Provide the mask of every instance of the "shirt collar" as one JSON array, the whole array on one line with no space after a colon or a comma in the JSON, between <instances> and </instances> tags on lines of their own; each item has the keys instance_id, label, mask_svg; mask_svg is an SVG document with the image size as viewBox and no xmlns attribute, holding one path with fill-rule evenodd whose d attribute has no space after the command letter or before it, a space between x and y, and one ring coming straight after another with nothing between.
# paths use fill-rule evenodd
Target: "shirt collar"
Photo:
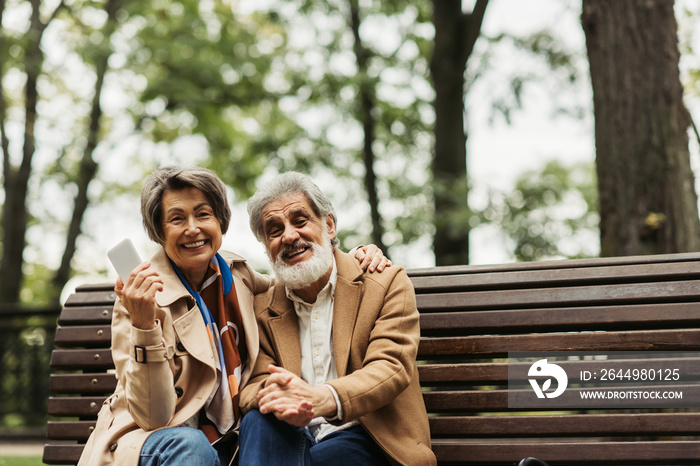
<instances>
[{"instance_id":1,"label":"shirt collar","mask_svg":"<svg viewBox=\"0 0 700 466\"><path fill-rule=\"evenodd\" d=\"M333 296L337 282L337 269L335 257L332 257L332 269L330 277L328 282L324 288L318 293L316 303L326 295ZM296 303L299 303L308 306L312 306L312 304L306 302L296 295L293 290L291 290L286 287L285 288L286 297Z\"/></svg>"}]
</instances>

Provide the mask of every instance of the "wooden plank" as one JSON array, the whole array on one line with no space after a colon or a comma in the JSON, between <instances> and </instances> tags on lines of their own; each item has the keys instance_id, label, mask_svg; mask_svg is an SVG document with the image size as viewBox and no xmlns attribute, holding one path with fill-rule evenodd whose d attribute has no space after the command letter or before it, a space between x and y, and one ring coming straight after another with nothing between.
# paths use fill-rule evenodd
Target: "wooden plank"
<instances>
[{"instance_id":1,"label":"wooden plank","mask_svg":"<svg viewBox=\"0 0 700 466\"><path fill-rule=\"evenodd\" d=\"M64 416L91 417L96 416L100 409L103 402L107 397L105 396L87 396L83 397L49 397L48 404L48 414L54 416Z\"/></svg>"},{"instance_id":2,"label":"wooden plank","mask_svg":"<svg viewBox=\"0 0 700 466\"><path fill-rule=\"evenodd\" d=\"M53 394L79 394L112 393L116 387L117 381L114 374L110 373L93 374L87 373L85 374L51 374L50 379L50 392Z\"/></svg>"},{"instance_id":3,"label":"wooden plank","mask_svg":"<svg viewBox=\"0 0 700 466\"><path fill-rule=\"evenodd\" d=\"M425 276L413 277L412 281L417 294L425 293L494 290L534 289L570 286L580 286L634 283L645 283L676 280L700 280L700 269L697 262L679 262L666 264L662 268L657 264L648 264L604 267L570 268L550 270L535 270L504 272L474 273L462 275L436 276Z\"/></svg>"},{"instance_id":4,"label":"wooden plank","mask_svg":"<svg viewBox=\"0 0 700 466\"><path fill-rule=\"evenodd\" d=\"M484 385L507 384L509 375L509 367L513 374L526 374L532 363L496 363L418 364L419 376L421 385L426 386L445 384L479 384ZM671 368L677 369L682 376L682 381L700 380L700 358L696 357L654 358L635 358L630 355L629 359L612 358L607 360L557 361L556 364L563 368L569 374L569 382L580 382L579 378L575 376L585 370L595 372L603 368L613 367L623 371L639 369L642 361L647 370L665 370Z\"/></svg>"},{"instance_id":5,"label":"wooden plank","mask_svg":"<svg viewBox=\"0 0 700 466\"><path fill-rule=\"evenodd\" d=\"M700 413L647 413L641 412L624 414L586 414L523 416L473 416L433 417L429 418L431 435L436 438L453 437L469 437L473 438L492 437L514 437L518 438L533 437L562 437L587 436L591 437L608 436L633 436L652 435L656 436L681 435L700 435Z\"/></svg>"},{"instance_id":6,"label":"wooden plank","mask_svg":"<svg viewBox=\"0 0 700 466\"><path fill-rule=\"evenodd\" d=\"M654 283L609 285L517 290L506 290L425 294L416 296L418 308L423 312L443 311L447 309L460 310L471 310L516 309L551 307L609 306L620 304L639 304L690 301L700 301L700 287L697 281L674 281Z\"/></svg>"},{"instance_id":7,"label":"wooden plank","mask_svg":"<svg viewBox=\"0 0 700 466\"><path fill-rule=\"evenodd\" d=\"M59 317L58 324L62 326L80 325L108 324L111 322L112 310L112 305L104 305L102 306L88 306L64 307Z\"/></svg>"},{"instance_id":8,"label":"wooden plank","mask_svg":"<svg viewBox=\"0 0 700 466\"><path fill-rule=\"evenodd\" d=\"M482 444L473 444L466 442L453 442L445 441L433 444L433 449L437 455L439 464L450 462L468 465L514 465L523 457L533 456L548 462L552 466L597 464L604 465L642 465L657 466L667 464L700 464L700 443L691 441L603 442L588 443L502 442L497 442Z\"/></svg>"},{"instance_id":9,"label":"wooden plank","mask_svg":"<svg viewBox=\"0 0 700 466\"><path fill-rule=\"evenodd\" d=\"M439 356L455 356L474 357L478 356L505 357L508 352L546 351L700 351L700 329L679 329L673 330L614 332L567 333L491 336L475 336L435 338L420 338L418 358L429 358Z\"/></svg>"},{"instance_id":10,"label":"wooden plank","mask_svg":"<svg viewBox=\"0 0 700 466\"><path fill-rule=\"evenodd\" d=\"M700 253L693 252L691 253L680 253L614 257L596 258L536 261L532 262L517 262L501 264L468 265L446 266L411 269L407 270L410 277L431 276L442 276L460 274L491 273L521 271L548 270L561 270L571 268L579 268L609 266L620 266L638 264L658 264L662 267L677 262L700 262Z\"/></svg>"},{"instance_id":11,"label":"wooden plank","mask_svg":"<svg viewBox=\"0 0 700 466\"><path fill-rule=\"evenodd\" d=\"M114 365L110 349L82 349L66 350L56 349L52 352L50 365L53 369L64 370L78 370L95 371L113 369Z\"/></svg>"},{"instance_id":12,"label":"wooden plank","mask_svg":"<svg viewBox=\"0 0 700 466\"><path fill-rule=\"evenodd\" d=\"M89 436L92 432L96 423L95 421L49 421L47 424L47 431L46 438L52 440L75 440L83 442L87 440Z\"/></svg>"},{"instance_id":13,"label":"wooden plank","mask_svg":"<svg viewBox=\"0 0 700 466\"><path fill-rule=\"evenodd\" d=\"M67 306L100 305L109 305L114 303L116 299L116 294L113 290L83 291L72 294L68 297L64 305Z\"/></svg>"},{"instance_id":14,"label":"wooden plank","mask_svg":"<svg viewBox=\"0 0 700 466\"><path fill-rule=\"evenodd\" d=\"M101 283L89 283L80 285L76 287L76 293L79 293L89 291L113 291L115 286L115 282L105 282Z\"/></svg>"},{"instance_id":15,"label":"wooden plank","mask_svg":"<svg viewBox=\"0 0 700 466\"><path fill-rule=\"evenodd\" d=\"M66 327L60 326L57 328L54 342L56 346L63 347L72 347L76 346L93 347L109 347L111 340L111 325L82 325L80 326L70 326Z\"/></svg>"},{"instance_id":16,"label":"wooden plank","mask_svg":"<svg viewBox=\"0 0 700 466\"><path fill-rule=\"evenodd\" d=\"M476 390L424 391L423 396L427 411L431 413L459 412L464 413L505 411L512 413L518 411L546 411L574 409L601 409L601 400L581 397L580 393L590 391L590 388L567 388L564 394L556 398L539 401L535 396L531 388L521 390L491 389ZM660 384L635 388L639 390L659 391L668 390L682 392L682 407L700 407L700 387L696 385L664 385ZM633 408L640 406L641 401L634 399L615 400L615 406L622 408L626 407ZM616 386L605 387L606 390L631 390L629 385L620 384ZM540 406L539 408L515 409L510 407L509 400L518 406ZM665 400L659 400L655 405L673 407L673 401ZM655 409L654 400L649 400L647 406Z\"/></svg>"},{"instance_id":17,"label":"wooden plank","mask_svg":"<svg viewBox=\"0 0 700 466\"><path fill-rule=\"evenodd\" d=\"M79 444L46 444L44 447L42 462L46 464L53 465L77 464L85 445Z\"/></svg>"},{"instance_id":18,"label":"wooden plank","mask_svg":"<svg viewBox=\"0 0 700 466\"><path fill-rule=\"evenodd\" d=\"M639 304L631 305L545 308L520 310L470 311L459 311L428 313L420 313L421 333L426 336L437 334L444 336L457 334L466 335L489 333L525 333L551 331L594 330L617 329L652 329L676 327L700 327L700 302L686 303Z\"/></svg>"}]
</instances>

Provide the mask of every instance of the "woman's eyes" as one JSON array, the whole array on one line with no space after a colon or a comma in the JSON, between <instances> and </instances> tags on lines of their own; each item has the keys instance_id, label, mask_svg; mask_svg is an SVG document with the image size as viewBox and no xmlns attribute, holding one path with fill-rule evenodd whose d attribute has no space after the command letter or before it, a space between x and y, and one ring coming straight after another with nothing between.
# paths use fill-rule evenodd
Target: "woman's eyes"
<instances>
[{"instance_id":1,"label":"woman's eyes","mask_svg":"<svg viewBox=\"0 0 700 466\"><path fill-rule=\"evenodd\" d=\"M203 211L195 214L195 217L199 219L206 219L212 217L213 217L213 212ZM185 216L177 215L179 216L174 216L169 218L167 221L174 224L181 223L185 220Z\"/></svg>"}]
</instances>

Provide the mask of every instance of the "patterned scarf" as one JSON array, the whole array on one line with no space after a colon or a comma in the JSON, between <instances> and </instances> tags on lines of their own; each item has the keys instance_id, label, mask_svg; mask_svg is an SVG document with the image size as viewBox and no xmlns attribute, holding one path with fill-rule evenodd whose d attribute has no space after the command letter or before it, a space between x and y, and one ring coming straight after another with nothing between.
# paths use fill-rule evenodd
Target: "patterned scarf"
<instances>
[{"instance_id":1,"label":"patterned scarf","mask_svg":"<svg viewBox=\"0 0 700 466\"><path fill-rule=\"evenodd\" d=\"M200 427L212 444L240 422L239 397L239 390L244 362L247 358L247 350L240 310L231 272L229 266L223 258L217 253L210 263L206 278L199 292L195 292L173 262L173 267L185 287L194 298L204 319L212 348L217 357L217 381L213 391L205 405L205 416L201 416Z\"/></svg>"}]
</instances>

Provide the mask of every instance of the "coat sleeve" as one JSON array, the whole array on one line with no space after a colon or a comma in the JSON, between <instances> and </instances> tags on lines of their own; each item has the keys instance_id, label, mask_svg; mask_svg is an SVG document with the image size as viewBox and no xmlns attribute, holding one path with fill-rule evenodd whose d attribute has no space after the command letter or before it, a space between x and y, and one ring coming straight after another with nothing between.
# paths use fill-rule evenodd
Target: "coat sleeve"
<instances>
[{"instance_id":1,"label":"coat sleeve","mask_svg":"<svg viewBox=\"0 0 700 466\"><path fill-rule=\"evenodd\" d=\"M119 300L115 304L112 321L112 355L116 370L117 379L124 385L127 409L139 427L147 431L166 426L174 415L177 397L173 389L174 377L169 360L172 356L166 348L163 336L162 324L163 310L157 309L156 328L146 331L132 327L128 312ZM137 362L135 356L136 346L145 348L146 363Z\"/></svg>"},{"instance_id":2,"label":"coat sleeve","mask_svg":"<svg viewBox=\"0 0 700 466\"><path fill-rule=\"evenodd\" d=\"M359 368L348 367L348 374L328 382L337 392L342 407L343 419L332 422L337 423L348 422L387 405L409 386L415 374L417 353L420 336L419 317L413 288L405 270L400 269L388 285L384 286L374 280L366 280L364 296L360 311L360 315L377 315L373 323L359 319L360 325L370 326L368 344L359 340L352 342L354 352L364 354ZM361 328L355 328L355 334L362 334Z\"/></svg>"},{"instance_id":3,"label":"coat sleeve","mask_svg":"<svg viewBox=\"0 0 700 466\"><path fill-rule=\"evenodd\" d=\"M246 287L255 295L261 294L267 292L270 287L274 284L274 279L267 275L262 274L254 270L245 262L233 263L233 267L240 267L239 272Z\"/></svg>"}]
</instances>

